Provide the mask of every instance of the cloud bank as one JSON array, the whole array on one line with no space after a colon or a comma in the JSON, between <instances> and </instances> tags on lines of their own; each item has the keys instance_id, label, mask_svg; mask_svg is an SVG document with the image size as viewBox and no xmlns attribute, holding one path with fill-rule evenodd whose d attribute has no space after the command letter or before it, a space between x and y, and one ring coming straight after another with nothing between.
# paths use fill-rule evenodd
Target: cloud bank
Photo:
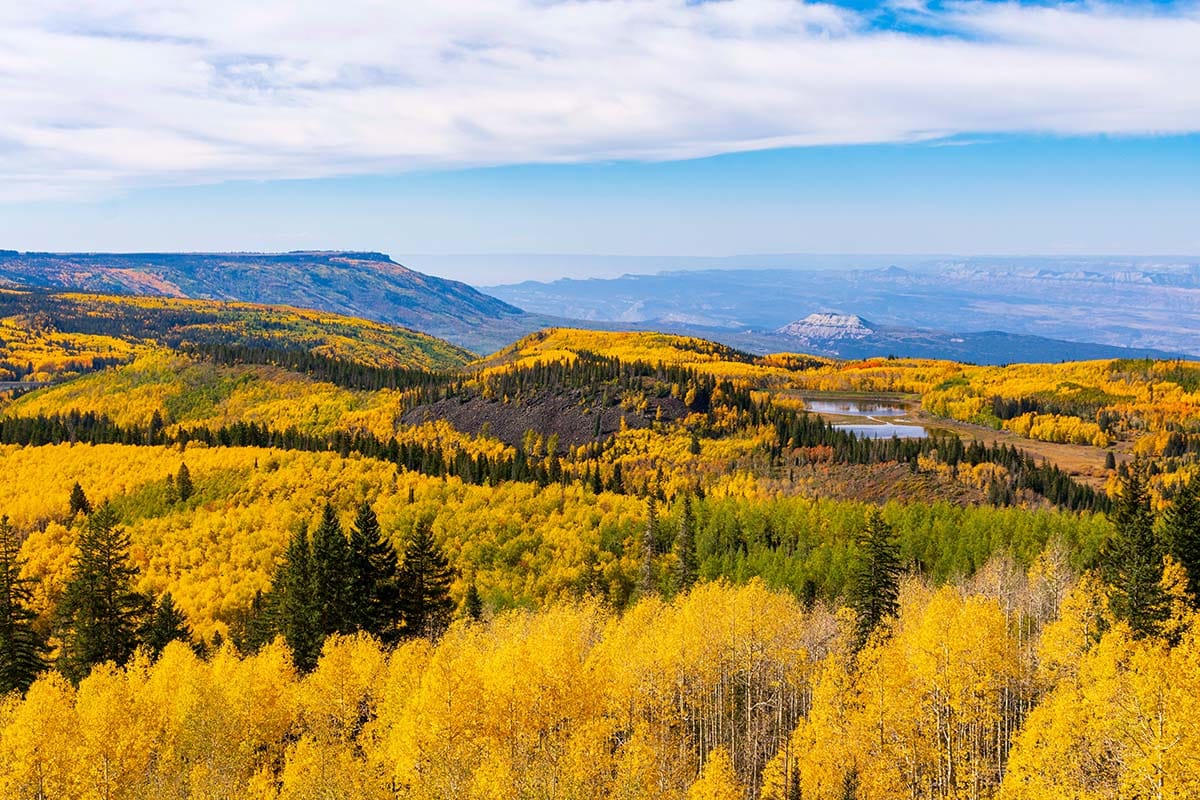
<instances>
[{"instance_id":1,"label":"cloud bank","mask_svg":"<svg viewBox=\"0 0 1200 800\"><path fill-rule=\"evenodd\" d=\"M903 24L887 27L843 7L790 0L731 0L691 4L678 0L338 0L108 0L102 3L45 0L0 6L0 200L79 198L142 186L379 173L503 164L680 159L772 147L915 141L976 133L1175 134L1200 131L1200 5L1157 9L1098 4L1046 6L969 2L931 9L908 1L890 10Z\"/></svg>"}]
</instances>

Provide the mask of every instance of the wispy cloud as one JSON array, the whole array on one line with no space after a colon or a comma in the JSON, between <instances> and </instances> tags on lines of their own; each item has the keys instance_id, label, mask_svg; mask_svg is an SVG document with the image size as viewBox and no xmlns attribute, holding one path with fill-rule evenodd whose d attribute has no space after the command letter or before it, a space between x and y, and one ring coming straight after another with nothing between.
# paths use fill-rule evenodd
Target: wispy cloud
<instances>
[{"instance_id":1,"label":"wispy cloud","mask_svg":"<svg viewBox=\"0 0 1200 800\"><path fill-rule=\"evenodd\" d=\"M737 0L692 4L677 0L409 0L398 4L369 0L109 0L102 4L45 0L0 6L0 200L87 196L136 186L354 174L511 163L685 158L767 147L914 141L959 135L1025 132L1060 134L1168 134L1200 131L1200 6L1188 5L1157 11L1096 3L1047 6L969 2L932 9L915 3L895 4L892 12L916 20L912 31L885 29L837 5L776 0Z\"/></svg>"}]
</instances>

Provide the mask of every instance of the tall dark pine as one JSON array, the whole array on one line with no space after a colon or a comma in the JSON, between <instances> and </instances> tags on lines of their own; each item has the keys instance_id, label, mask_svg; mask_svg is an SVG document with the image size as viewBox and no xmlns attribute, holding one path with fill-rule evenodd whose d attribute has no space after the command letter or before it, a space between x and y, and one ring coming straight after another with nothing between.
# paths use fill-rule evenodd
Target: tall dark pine
<instances>
[{"instance_id":1,"label":"tall dark pine","mask_svg":"<svg viewBox=\"0 0 1200 800\"><path fill-rule=\"evenodd\" d=\"M674 550L676 557L673 579L673 588L678 594L687 591L696 581L698 574L698 568L695 541L695 516L691 496L685 493L683 500L683 506L679 526L674 543Z\"/></svg>"},{"instance_id":2,"label":"tall dark pine","mask_svg":"<svg viewBox=\"0 0 1200 800\"><path fill-rule=\"evenodd\" d=\"M455 573L434 538L429 523L419 522L406 547L400 572L400 604L404 635L435 638L443 632L449 623L453 608L449 588Z\"/></svg>"},{"instance_id":3,"label":"tall dark pine","mask_svg":"<svg viewBox=\"0 0 1200 800\"><path fill-rule=\"evenodd\" d=\"M471 583L467 590L462 605L464 615L469 619L476 621L482 620L484 605L482 597L475 583Z\"/></svg>"},{"instance_id":4,"label":"tall dark pine","mask_svg":"<svg viewBox=\"0 0 1200 800\"><path fill-rule=\"evenodd\" d=\"M894 538L892 530L876 508L870 512L866 525L857 542L859 556L851 577L849 596L849 603L857 615L856 646L861 648L880 624L897 613L901 565L898 545Z\"/></svg>"},{"instance_id":5,"label":"tall dark pine","mask_svg":"<svg viewBox=\"0 0 1200 800\"><path fill-rule=\"evenodd\" d=\"M1188 588L1193 604L1200 605L1200 479L1193 478L1179 490L1171 505L1166 511L1164 521L1167 548L1172 557L1182 565L1186 571L1188 580Z\"/></svg>"},{"instance_id":6,"label":"tall dark pine","mask_svg":"<svg viewBox=\"0 0 1200 800\"><path fill-rule=\"evenodd\" d=\"M1169 610L1167 598L1161 584L1164 549L1154 530L1154 517L1151 506L1145 466L1139 462L1121 469L1119 494L1114 502L1110 516L1115 530L1102 552L1102 565L1105 579L1109 586L1110 607L1117 618L1126 621L1137 637L1158 635Z\"/></svg>"},{"instance_id":7,"label":"tall dark pine","mask_svg":"<svg viewBox=\"0 0 1200 800\"><path fill-rule=\"evenodd\" d=\"M0 517L0 695L13 691L24 691L44 668L46 645L44 638L33 626L37 615L28 607L31 599L30 581L20 576L23 561L19 557L20 542L8 516Z\"/></svg>"},{"instance_id":8,"label":"tall dark pine","mask_svg":"<svg viewBox=\"0 0 1200 800\"><path fill-rule=\"evenodd\" d=\"M638 585L638 592L640 596L645 597L655 592L654 565L657 549L657 511L655 499L651 496L647 498L647 519L646 526L643 532L641 546L641 561Z\"/></svg>"},{"instance_id":9,"label":"tall dark pine","mask_svg":"<svg viewBox=\"0 0 1200 800\"><path fill-rule=\"evenodd\" d=\"M185 502L194 494L194 485L190 476L190 472L185 462L180 464L175 481L176 491L180 502Z\"/></svg>"},{"instance_id":10,"label":"tall dark pine","mask_svg":"<svg viewBox=\"0 0 1200 800\"><path fill-rule=\"evenodd\" d=\"M157 657L167 645L174 641L191 642L192 632L185 615L175 605L171 595L168 591L161 596L141 633L141 641Z\"/></svg>"},{"instance_id":11,"label":"tall dark pine","mask_svg":"<svg viewBox=\"0 0 1200 800\"><path fill-rule=\"evenodd\" d=\"M108 661L123 665L136 648L139 624L146 611L146 599L132 588L138 571L129 560L130 536L120 525L116 512L106 502L92 514L78 540L78 553L60 605L61 668L68 677L79 681L93 666Z\"/></svg>"},{"instance_id":12,"label":"tall dark pine","mask_svg":"<svg viewBox=\"0 0 1200 800\"><path fill-rule=\"evenodd\" d=\"M77 481L73 486L70 494L69 507L70 515L74 516L79 513L90 514L92 510L91 505L81 485Z\"/></svg>"},{"instance_id":13,"label":"tall dark pine","mask_svg":"<svg viewBox=\"0 0 1200 800\"><path fill-rule=\"evenodd\" d=\"M312 536L311 551L312 587L317 614L318 629L325 636L352 631L350 600L349 547L333 506L326 502L321 520Z\"/></svg>"},{"instance_id":14,"label":"tall dark pine","mask_svg":"<svg viewBox=\"0 0 1200 800\"><path fill-rule=\"evenodd\" d=\"M275 630L282 635L292 651L295 663L301 670L310 670L315 666L324 638L319 626L312 573L312 557L307 528L301 527L293 535L285 552L283 560L278 566L272 583L269 604Z\"/></svg>"},{"instance_id":15,"label":"tall dark pine","mask_svg":"<svg viewBox=\"0 0 1200 800\"><path fill-rule=\"evenodd\" d=\"M364 501L358 509L349 540L350 620L352 627L368 632L386 642L396 639L399 623L399 578L398 555L392 544L384 538L376 515L369 503Z\"/></svg>"}]
</instances>

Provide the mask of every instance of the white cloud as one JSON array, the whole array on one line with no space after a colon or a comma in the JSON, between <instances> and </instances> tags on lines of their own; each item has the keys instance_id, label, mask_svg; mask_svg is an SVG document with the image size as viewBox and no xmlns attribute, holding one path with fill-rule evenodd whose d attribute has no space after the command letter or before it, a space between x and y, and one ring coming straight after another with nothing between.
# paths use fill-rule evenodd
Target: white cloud
<instances>
[{"instance_id":1,"label":"white cloud","mask_svg":"<svg viewBox=\"0 0 1200 800\"><path fill-rule=\"evenodd\" d=\"M416 168L619 159L674 159L777 146L910 141L960 134L1030 132L1061 134L1162 134L1200 131L1200 10L1194 5L1156 13L1094 3L1047 7L971 2L934 12L914 2L898 2L893 9L944 35L888 32L837 6L788 0L731 0L690 5L680 0L408 0L398 3L381 0L109 0L103 4L47 0L0 7L0 199L89 196L135 186L400 171Z\"/></svg>"}]
</instances>

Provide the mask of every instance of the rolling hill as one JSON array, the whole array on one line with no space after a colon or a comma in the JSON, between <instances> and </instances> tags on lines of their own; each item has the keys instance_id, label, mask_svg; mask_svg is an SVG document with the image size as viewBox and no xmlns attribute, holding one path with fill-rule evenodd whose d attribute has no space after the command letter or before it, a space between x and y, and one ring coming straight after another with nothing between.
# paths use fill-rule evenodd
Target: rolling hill
<instances>
[{"instance_id":1,"label":"rolling hill","mask_svg":"<svg viewBox=\"0 0 1200 800\"><path fill-rule=\"evenodd\" d=\"M791 754L839 742L875 742L879 697L938 698L950 673L995 735L956 734L955 750L990 765L1020 728L1080 694L1078 683L1142 668L1089 665L1077 631L1093 630L1104 587L1081 572L1099 563L1115 535L1106 494L1012 445L1012 437L1100 433L1164 459L1151 488L1165 498L1193 461L1200 380L1195 364L1125 360L1066 365L1005 368L913 359L838 360L791 354L760 356L692 336L557 328L535 332L483 360L421 334L321 312L189 300L7 292L0 336L12 355L41 353L49 385L0 404L0 532L26 630L49 647L0 706L0 795L31 798L43 784L65 797L121 756L114 796L192 796L381 798L423 781L424 797L454 796L462 784L497 786L479 797L509 798L514 781L549 778L544 795L563 792L563 763L587 767L567 792L576 796L684 797L700 766L693 754L659 795L641 790L708 736L743 756L725 768L729 781L777 788ZM854 617L844 611L874 528L905 570L892 636L855 644ZM128 653L79 656L79 600L106 591L80 577L102 534L131 617ZM947 424L1003 426L976 436L930 430L927 439L865 438L832 424L824 407L848 400L925 406ZM437 592L439 627L347 622L356 597L390 597L394 586L407 604L428 586ZM1162 675L1190 674L1196 636L1187 634L1167 662L1157 644L1144 654ZM899 707L923 720L900 746L918 753L942 706ZM1100 699L1110 720L1128 694L1120 684ZM1017 686L1029 714L998 718ZM1099 654L1129 635L1109 623ZM845 784L791 770L809 788ZM842 699L859 705L846 725L835 717ZM893 694L877 690L898 674L906 677ZM820 755L838 765L863 756ZM680 724L680 709L707 726ZM1098 438L1082 447L1105 457Z\"/></svg>"}]
</instances>

